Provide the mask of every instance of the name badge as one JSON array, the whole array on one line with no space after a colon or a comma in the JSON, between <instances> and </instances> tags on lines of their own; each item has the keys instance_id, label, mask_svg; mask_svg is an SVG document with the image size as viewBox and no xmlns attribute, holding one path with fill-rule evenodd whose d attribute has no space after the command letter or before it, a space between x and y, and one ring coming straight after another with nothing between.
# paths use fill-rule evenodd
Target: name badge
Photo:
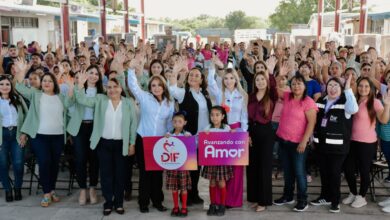
<instances>
[{"instance_id":1,"label":"name badge","mask_svg":"<svg viewBox=\"0 0 390 220\"><path fill-rule=\"evenodd\" d=\"M328 118L327 120L327 118L323 118L321 123L321 127L326 127L327 125Z\"/></svg>"}]
</instances>

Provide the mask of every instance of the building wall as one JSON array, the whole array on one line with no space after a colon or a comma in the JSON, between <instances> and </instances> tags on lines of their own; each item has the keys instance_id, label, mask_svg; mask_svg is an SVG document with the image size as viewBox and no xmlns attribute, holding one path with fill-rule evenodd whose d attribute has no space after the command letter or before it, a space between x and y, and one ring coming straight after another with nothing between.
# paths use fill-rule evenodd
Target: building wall
<instances>
[{"instance_id":1,"label":"building wall","mask_svg":"<svg viewBox=\"0 0 390 220\"><path fill-rule=\"evenodd\" d=\"M43 16L39 16L35 14L24 13L6 12L2 12L0 16L14 17L12 18L25 17L38 18L38 28L32 27L33 28L19 27L10 27L10 35L11 43L14 44L23 39L26 43L30 43L32 41L37 41L42 45L42 50L46 50L46 46L50 41L55 45L56 42L51 41L55 41L55 33L54 16L49 15Z\"/></svg>"}]
</instances>

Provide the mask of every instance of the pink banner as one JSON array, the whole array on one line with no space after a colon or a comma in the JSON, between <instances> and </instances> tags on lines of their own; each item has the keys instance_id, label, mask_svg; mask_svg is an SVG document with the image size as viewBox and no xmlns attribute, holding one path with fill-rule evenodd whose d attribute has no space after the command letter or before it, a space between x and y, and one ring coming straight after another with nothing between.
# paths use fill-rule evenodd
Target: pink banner
<instances>
[{"instance_id":1,"label":"pink banner","mask_svg":"<svg viewBox=\"0 0 390 220\"><path fill-rule=\"evenodd\" d=\"M199 156L199 164L202 165L212 166L219 165L248 165L249 158L248 145L248 132L208 132L210 133L200 132L199 135Z\"/></svg>"},{"instance_id":2,"label":"pink banner","mask_svg":"<svg viewBox=\"0 0 390 220\"><path fill-rule=\"evenodd\" d=\"M188 137L180 136L172 136L168 138L162 137L143 137L145 167L145 169L150 171L153 170L197 170L196 143L195 136Z\"/></svg>"}]
</instances>

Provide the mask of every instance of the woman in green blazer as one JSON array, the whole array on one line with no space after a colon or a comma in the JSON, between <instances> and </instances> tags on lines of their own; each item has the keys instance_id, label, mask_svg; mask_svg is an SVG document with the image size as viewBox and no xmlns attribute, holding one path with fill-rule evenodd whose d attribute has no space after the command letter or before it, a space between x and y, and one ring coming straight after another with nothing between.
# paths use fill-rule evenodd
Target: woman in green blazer
<instances>
[{"instance_id":1,"label":"woman in green blazer","mask_svg":"<svg viewBox=\"0 0 390 220\"><path fill-rule=\"evenodd\" d=\"M94 114L94 109L77 103L74 96L70 99L73 103L73 111L70 115L70 119L67 127L67 131L72 137L75 157L76 177L80 189L79 200L79 205L85 205L87 200L87 176L89 176L89 191L90 203L93 204L97 203L96 187L98 183L99 170L97 154L97 151L90 148L90 138L93 130ZM80 91L84 93L86 97L96 97L97 94L103 94L104 90L102 80L102 76L97 65L91 65L86 70L87 80L84 85L84 89ZM87 172L87 166L88 168L88 175Z\"/></svg>"},{"instance_id":2,"label":"woman in green blazer","mask_svg":"<svg viewBox=\"0 0 390 220\"><path fill-rule=\"evenodd\" d=\"M109 80L107 88L107 95L98 94L94 97L86 97L82 90L87 79L86 72L79 72L79 78L78 87L74 90L77 103L93 108L95 117L94 119L93 128L91 139L91 149L97 149L100 168L101 184L103 196L105 199L103 215L109 215L114 207L118 214L124 214L123 203L124 181L125 156L134 154L135 150L134 146L136 137L137 120L136 119L134 102L124 96L123 89L117 79L113 78Z\"/></svg>"},{"instance_id":3,"label":"woman in green blazer","mask_svg":"<svg viewBox=\"0 0 390 220\"><path fill-rule=\"evenodd\" d=\"M21 131L31 137L31 144L32 150L37 158L39 169L39 180L43 189L44 195L41 201L41 207L47 207L53 201L58 203L59 197L54 192L58 173L60 157L66 138L66 126L67 116L66 112L69 105L69 99L60 93L60 89L55 76L50 73L45 73L41 78L41 90L27 88L23 83L28 67L24 60L19 59L16 63L17 72L15 76L17 81L16 86L16 90L24 97L30 101L30 107L22 127Z\"/></svg>"},{"instance_id":4,"label":"woman in green blazer","mask_svg":"<svg viewBox=\"0 0 390 220\"><path fill-rule=\"evenodd\" d=\"M12 81L12 75L0 75L0 123L2 127L0 130L0 177L6 196L6 202L10 202L15 199L17 201L22 199L21 189L23 181L24 153L24 147L27 140L27 136L21 133L21 128L25 118L25 114L27 113L27 107L22 97L21 97L15 92ZM11 159L15 179L14 184L14 198L13 195L8 173L9 169L9 159Z\"/></svg>"}]
</instances>

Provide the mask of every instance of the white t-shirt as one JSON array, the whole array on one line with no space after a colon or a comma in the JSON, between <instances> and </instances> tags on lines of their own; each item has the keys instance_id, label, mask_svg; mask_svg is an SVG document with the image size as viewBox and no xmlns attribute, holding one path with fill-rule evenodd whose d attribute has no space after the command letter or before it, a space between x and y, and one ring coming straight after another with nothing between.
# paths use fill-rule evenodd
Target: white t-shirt
<instances>
[{"instance_id":1,"label":"white t-shirt","mask_svg":"<svg viewBox=\"0 0 390 220\"><path fill-rule=\"evenodd\" d=\"M64 107L58 95L51 96L43 93L40 100L40 111L39 116L40 120L38 129L37 134L53 135L57 135L64 134L64 128L63 119Z\"/></svg>"}]
</instances>

